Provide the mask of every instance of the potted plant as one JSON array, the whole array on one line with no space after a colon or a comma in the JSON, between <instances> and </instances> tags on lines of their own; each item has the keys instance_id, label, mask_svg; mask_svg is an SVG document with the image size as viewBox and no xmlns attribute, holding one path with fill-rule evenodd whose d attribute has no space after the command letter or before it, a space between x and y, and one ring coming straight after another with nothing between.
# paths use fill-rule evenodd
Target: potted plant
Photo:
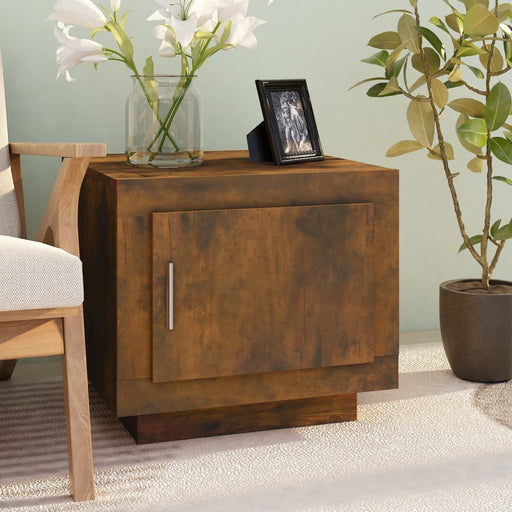
<instances>
[{"instance_id":1,"label":"potted plant","mask_svg":"<svg viewBox=\"0 0 512 512\"><path fill-rule=\"evenodd\" d=\"M442 16L430 18L427 23L422 19L418 0L410 0L405 9L396 9L380 14L399 16L397 30L380 33L371 38L368 45L379 51L363 61L382 69L382 76L364 80L355 85L376 81L367 92L368 96L378 98L400 95L408 101L407 120L414 139L397 142L387 151L387 156L394 157L415 151L424 151L429 159L438 160L445 175L462 241L459 252L467 251L481 268L481 278L448 281L440 285L440 315L443 344L452 369L459 378L481 382L497 382L512 379L512 282L491 280L507 242L512 236L512 220L492 218L493 186L512 186L512 180L504 176L495 176L495 170L501 162L512 165L512 125L507 122L511 112L512 96L503 79L512 68L512 4L494 0L459 0L457 4L444 0L446 11ZM467 169L474 173L485 173L483 226L479 232L470 232L466 227L457 189L457 179L460 173L454 167L455 149L452 143L456 137L469 155ZM451 123L444 114L452 111L457 113L456 121Z\"/></svg>"}]
</instances>

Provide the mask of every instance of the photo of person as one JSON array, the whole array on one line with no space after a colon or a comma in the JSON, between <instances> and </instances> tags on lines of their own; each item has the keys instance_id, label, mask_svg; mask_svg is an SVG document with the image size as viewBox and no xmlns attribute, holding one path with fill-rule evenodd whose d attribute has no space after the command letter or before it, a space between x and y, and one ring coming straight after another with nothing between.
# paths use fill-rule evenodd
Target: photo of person
<instances>
[{"instance_id":1,"label":"photo of person","mask_svg":"<svg viewBox=\"0 0 512 512\"><path fill-rule=\"evenodd\" d=\"M313 148L300 95L299 91L272 91L270 95L278 127L284 153L285 155L305 153L313 151Z\"/></svg>"}]
</instances>

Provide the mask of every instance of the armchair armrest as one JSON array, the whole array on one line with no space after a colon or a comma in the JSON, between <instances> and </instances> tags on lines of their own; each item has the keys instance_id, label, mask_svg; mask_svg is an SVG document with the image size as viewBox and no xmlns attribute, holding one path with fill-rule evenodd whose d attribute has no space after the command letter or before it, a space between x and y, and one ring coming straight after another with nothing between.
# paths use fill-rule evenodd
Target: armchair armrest
<instances>
[{"instance_id":1,"label":"armchair armrest","mask_svg":"<svg viewBox=\"0 0 512 512\"><path fill-rule=\"evenodd\" d=\"M78 158L101 157L106 156L106 145L98 143L37 143L10 143L10 151L12 154L21 155L50 156L66 158Z\"/></svg>"}]
</instances>

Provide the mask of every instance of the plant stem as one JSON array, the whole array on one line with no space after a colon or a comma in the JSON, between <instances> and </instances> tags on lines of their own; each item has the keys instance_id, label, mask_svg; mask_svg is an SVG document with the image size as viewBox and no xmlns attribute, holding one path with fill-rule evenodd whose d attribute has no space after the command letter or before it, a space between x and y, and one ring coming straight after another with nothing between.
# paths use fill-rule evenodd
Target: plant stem
<instances>
[{"instance_id":1,"label":"plant stem","mask_svg":"<svg viewBox=\"0 0 512 512\"><path fill-rule=\"evenodd\" d=\"M487 188L484 223L481 247L482 279L482 287L489 290L489 283L491 276L488 258L488 242L490 230L492 202L493 202L493 160L490 145L491 133L488 131L486 149L487 173ZM495 41L492 41L489 53L489 58L487 64L486 91L486 98L490 94L491 79L490 70L495 48Z\"/></svg>"},{"instance_id":2,"label":"plant stem","mask_svg":"<svg viewBox=\"0 0 512 512\"><path fill-rule=\"evenodd\" d=\"M469 251L475 260L482 265L480 256L471 243L464 224L460 205L456 189L454 183L453 175L450 169L446 151L446 148L441 126L439 113L435 104L432 89L432 79L430 75L425 53L423 48L422 37L419 37L419 48L425 72L425 75L431 108L433 112L443 166L447 180L453 203L460 232L465 243ZM417 25L421 26L420 18L418 8L414 7Z\"/></svg>"},{"instance_id":3,"label":"plant stem","mask_svg":"<svg viewBox=\"0 0 512 512\"><path fill-rule=\"evenodd\" d=\"M187 70L185 74L186 78L185 84L183 86L183 90L179 97L174 100L172 105L163 122L164 123L151 142L148 148L148 152L156 142L164 129L168 132L173 121L191 83L192 78L203 63L205 53L213 37L206 40L197 60L189 74L188 71L188 62L182 62L182 67ZM164 142L163 138L158 148L158 152L162 150ZM218 22L212 33L215 34L220 26ZM179 152L179 147L175 149Z\"/></svg>"},{"instance_id":4,"label":"plant stem","mask_svg":"<svg viewBox=\"0 0 512 512\"><path fill-rule=\"evenodd\" d=\"M119 56L119 59L115 58L110 58L109 60L119 61L124 63L134 74L144 94L147 101L154 113L160 125L161 129L165 130L165 136L167 136L177 151L179 151L179 147L169 132L169 130L165 128L165 126L159 116L158 111L154 106L153 101L150 96L144 83L141 79L135 63L133 60L129 60L121 53L115 50L109 48L105 48L106 51Z\"/></svg>"}]
</instances>

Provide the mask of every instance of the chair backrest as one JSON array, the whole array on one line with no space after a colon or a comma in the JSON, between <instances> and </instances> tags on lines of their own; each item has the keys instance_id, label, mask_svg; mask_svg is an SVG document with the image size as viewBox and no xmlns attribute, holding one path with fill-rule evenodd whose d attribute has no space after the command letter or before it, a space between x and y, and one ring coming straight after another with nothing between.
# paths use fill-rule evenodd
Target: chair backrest
<instances>
[{"instance_id":1,"label":"chair backrest","mask_svg":"<svg viewBox=\"0 0 512 512\"><path fill-rule=\"evenodd\" d=\"M0 235L5 235L18 237L21 236L21 228L19 211L11 170L10 163L5 100L3 71L1 51L0 53Z\"/></svg>"}]
</instances>

